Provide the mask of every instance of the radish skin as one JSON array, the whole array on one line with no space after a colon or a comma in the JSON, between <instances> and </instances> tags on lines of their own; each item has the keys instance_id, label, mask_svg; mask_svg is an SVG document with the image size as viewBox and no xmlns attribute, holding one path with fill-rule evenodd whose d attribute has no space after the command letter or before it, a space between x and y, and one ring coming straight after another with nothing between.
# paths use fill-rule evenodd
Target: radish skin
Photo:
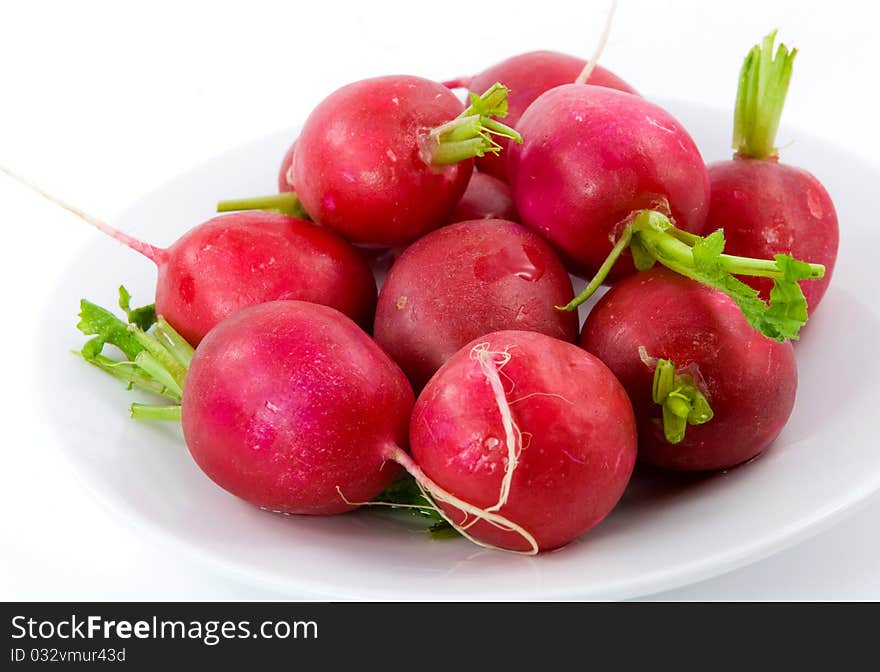
<instances>
[{"instance_id":1,"label":"radish skin","mask_svg":"<svg viewBox=\"0 0 880 672\"><path fill-rule=\"evenodd\" d=\"M261 508L288 513L327 515L354 509L338 493L353 501L369 501L394 481L400 470L384 455L388 445L406 445L406 433L414 396L404 375L356 324L331 308L298 301L268 302L239 312L214 328L199 346L187 373L182 400L182 425L189 452L203 471L223 489Z\"/></svg>"},{"instance_id":2,"label":"radish skin","mask_svg":"<svg viewBox=\"0 0 880 672\"><path fill-rule=\"evenodd\" d=\"M519 217L515 207L510 189L505 182L486 173L474 172L469 182L465 192L452 215L451 222L455 222L479 219L502 219L515 222L519 222Z\"/></svg>"},{"instance_id":3,"label":"radish skin","mask_svg":"<svg viewBox=\"0 0 880 672\"><path fill-rule=\"evenodd\" d=\"M535 233L513 222L492 219L461 222L434 231L410 246L393 265L381 290L376 312L375 335L377 341L407 373L418 391L441 365L467 343L486 333L506 329L536 331L570 342L576 338L578 326L576 313L558 311L553 306L569 302L574 295L570 278L551 247Z\"/></svg>"}]
</instances>

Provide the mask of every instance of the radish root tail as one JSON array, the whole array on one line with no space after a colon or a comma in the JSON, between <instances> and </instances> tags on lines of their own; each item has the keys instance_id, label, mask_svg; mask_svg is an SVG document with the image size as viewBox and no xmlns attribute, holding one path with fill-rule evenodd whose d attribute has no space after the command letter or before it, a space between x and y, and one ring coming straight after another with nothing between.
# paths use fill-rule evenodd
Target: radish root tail
<instances>
[{"instance_id":1,"label":"radish root tail","mask_svg":"<svg viewBox=\"0 0 880 672\"><path fill-rule=\"evenodd\" d=\"M502 379L503 369L511 359L509 347L500 351L492 350L488 342L476 344L471 350L470 358L477 363L490 386L498 408L505 435L506 461L497 502L489 507L482 508L461 499L429 478L409 454L396 445L389 445L384 457L399 464L414 478L422 494L436 512L464 537L480 546L496 550L504 550L526 555L538 554L539 546L534 535L499 512L508 502L514 473L518 465L525 438L527 443L531 441L531 434L522 432L517 425L507 399ZM518 534L529 547L524 551L504 548L487 543L473 537L468 530L481 520L503 531ZM352 502L345 497L341 490L337 487L340 496L347 505L358 506L362 505L401 506L388 502ZM436 503L446 503L462 512L461 520L454 520Z\"/></svg>"},{"instance_id":2,"label":"radish root tail","mask_svg":"<svg viewBox=\"0 0 880 672\"><path fill-rule=\"evenodd\" d=\"M574 84L586 84L596 66L605 48L611 30L613 17L617 7L617 0L611 0L610 6L607 14L603 31L598 44L591 58L576 79Z\"/></svg>"},{"instance_id":3,"label":"radish root tail","mask_svg":"<svg viewBox=\"0 0 880 672\"><path fill-rule=\"evenodd\" d=\"M526 555L538 554L539 548L536 538L521 526L501 515L492 511L478 507L457 497L437 484L425 474L411 456L396 446L390 448L387 456L399 464L415 479L423 494L429 501L446 503L462 511L464 517L461 522L454 521L440 507L436 507L437 512L455 529L466 538L477 545L494 550L501 550ZM525 551L513 550L492 545L475 538L466 531L478 520L482 520L501 530L519 534L530 548ZM473 516L475 520L467 523L468 516Z\"/></svg>"},{"instance_id":4,"label":"radish root tail","mask_svg":"<svg viewBox=\"0 0 880 672\"><path fill-rule=\"evenodd\" d=\"M133 237L111 226L102 220L89 214L49 193L34 183L7 168L0 166L0 172L4 173L21 184L40 195L49 201L73 214L82 220L90 224L103 233L117 240L133 250L143 255L155 263L160 263L166 251L154 246Z\"/></svg>"}]
</instances>

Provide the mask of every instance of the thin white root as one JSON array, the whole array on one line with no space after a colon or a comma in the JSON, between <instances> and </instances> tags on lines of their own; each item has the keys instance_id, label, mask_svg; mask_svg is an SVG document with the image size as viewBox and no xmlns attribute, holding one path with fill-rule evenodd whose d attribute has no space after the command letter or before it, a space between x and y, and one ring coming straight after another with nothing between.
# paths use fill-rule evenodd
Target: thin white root
<instances>
[{"instance_id":1,"label":"thin white root","mask_svg":"<svg viewBox=\"0 0 880 672\"><path fill-rule=\"evenodd\" d=\"M436 507L416 504L407 504L391 502L373 501L353 501L346 498L340 487L337 484L336 489L344 503L350 506L360 507L363 506L382 506L400 508L411 508L418 509L431 508L436 510Z\"/></svg>"},{"instance_id":2,"label":"thin white root","mask_svg":"<svg viewBox=\"0 0 880 672\"><path fill-rule=\"evenodd\" d=\"M507 459L497 502L490 507L482 508L461 499L443 488L427 476L411 456L397 446L388 446L384 457L399 464L414 478L422 494L436 512L458 532L473 543L486 548L509 551L526 555L536 555L539 551L539 546L535 537L523 527L497 512L508 503L513 476L518 465L525 437L531 443L532 434L522 432L514 420L501 378L502 375L513 383L511 379L503 373L503 369L511 358L509 347L501 351L490 350L490 342L476 344L471 350L470 358L478 363L490 386L501 417L507 451ZM526 551L515 551L484 542L469 534L468 530L481 520L503 531L518 534L530 548ZM399 505L387 502L352 502L346 498L338 486L337 491L345 503L352 506L368 505L397 506L404 508L426 508L418 505ZM462 512L461 521L454 521L436 502L446 503ZM540 395L554 397L572 403L560 395L539 392L526 395L517 401Z\"/></svg>"},{"instance_id":3,"label":"thin white root","mask_svg":"<svg viewBox=\"0 0 880 672\"><path fill-rule=\"evenodd\" d=\"M607 14L604 29L593 55L575 81L574 84L585 84L588 80L596 66L605 48L611 30L613 17L617 7L617 0L611 0L610 6Z\"/></svg>"},{"instance_id":4,"label":"thin white root","mask_svg":"<svg viewBox=\"0 0 880 672\"><path fill-rule=\"evenodd\" d=\"M506 466L497 503L485 510L489 512L499 511L507 502L514 472L517 466L521 450L521 433L513 418L499 374L503 368L510 360L511 355L507 349L503 351L490 351L490 343L484 342L473 347L470 353L470 358L478 362L492 389L500 414L505 434L508 462Z\"/></svg>"},{"instance_id":5,"label":"thin white root","mask_svg":"<svg viewBox=\"0 0 880 672\"><path fill-rule=\"evenodd\" d=\"M572 401L561 395L556 393L534 392L507 402L511 406L533 397L541 396L542 397L549 397L558 399L570 405L576 405Z\"/></svg>"},{"instance_id":6,"label":"thin white root","mask_svg":"<svg viewBox=\"0 0 880 672\"><path fill-rule=\"evenodd\" d=\"M454 521L438 506L437 511L447 522L467 539L480 546L491 549L507 551L525 555L536 555L540 549L535 537L521 526L500 515L489 510L480 508L457 497L441 487L428 477L408 454L398 447L390 448L387 457L401 465L416 481L426 498L446 503L462 511L466 521L469 514L504 531L508 531L520 535L530 548L526 551L511 550L486 543L468 534L467 530L474 522L464 525Z\"/></svg>"}]
</instances>

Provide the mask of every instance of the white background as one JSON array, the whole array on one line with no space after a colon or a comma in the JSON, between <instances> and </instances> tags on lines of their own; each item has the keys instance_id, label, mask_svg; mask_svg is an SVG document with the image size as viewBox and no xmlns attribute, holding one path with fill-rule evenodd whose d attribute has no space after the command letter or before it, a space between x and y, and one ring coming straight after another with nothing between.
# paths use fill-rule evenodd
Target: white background
<instances>
[{"instance_id":1,"label":"white background","mask_svg":"<svg viewBox=\"0 0 880 672\"><path fill-rule=\"evenodd\" d=\"M195 164L273 130L300 123L314 104L338 86L365 76L403 72L438 78L473 72L508 55L537 48L549 48L589 56L597 40L607 5L601 2L550 0L535 2L263 2L4 2L0 9L0 162L107 220L138 196ZM273 596L216 574L183 553L138 536L101 507L66 471L30 393L32 362L41 355L30 346L37 318L59 273L97 233L0 176L2 212L2 400L4 433L0 453L0 599L265 599ZM738 69L747 48L773 27L800 49L784 122L802 128L871 159L880 151L876 130L878 57L874 40L880 13L871 2L687 1L647 2L623 0L602 62L647 95L683 98L730 108ZM880 599L880 498L875 497L864 509L827 532L781 554L725 576L661 595L665 599Z\"/></svg>"}]
</instances>

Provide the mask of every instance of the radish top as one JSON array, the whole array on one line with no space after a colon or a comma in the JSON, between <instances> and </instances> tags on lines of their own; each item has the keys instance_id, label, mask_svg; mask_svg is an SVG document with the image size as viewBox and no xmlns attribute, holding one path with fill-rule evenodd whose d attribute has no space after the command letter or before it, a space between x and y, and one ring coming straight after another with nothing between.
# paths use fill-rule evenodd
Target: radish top
<instances>
[{"instance_id":1,"label":"radish top","mask_svg":"<svg viewBox=\"0 0 880 672\"><path fill-rule=\"evenodd\" d=\"M825 271L824 265L800 261L787 254L776 254L773 259L757 259L723 254L725 243L723 230L719 229L707 236L698 236L677 228L668 215L657 210L641 210L634 214L619 235L613 249L585 289L561 310L574 310L591 296L605 279L624 249L629 248L637 270L646 270L658 262L679 274L725 293L735 301L751 326L768 338L779 341L797 338L800 329L808 319L807 304L799 280L823 278ZM765 303L754 289L737 279L735 275L765 277L774 280L769 303Z\"/></svg>"},{"instance_id":2,"label":"radish top","mask_svg":"<svg viewBox=\"0 0 880 672\"><path fill-rule=\"evenodd\" d=\"M746 57L740 73L735 109L733 139L733 147L739 157L762 159L776 158L779 152L774 144L792 73L792 69L797 49L790 49L780 42L774 55L774 42L778 31L774 30L763 39L761 43L752 48Z\"/></svg>"}]
</instances>

